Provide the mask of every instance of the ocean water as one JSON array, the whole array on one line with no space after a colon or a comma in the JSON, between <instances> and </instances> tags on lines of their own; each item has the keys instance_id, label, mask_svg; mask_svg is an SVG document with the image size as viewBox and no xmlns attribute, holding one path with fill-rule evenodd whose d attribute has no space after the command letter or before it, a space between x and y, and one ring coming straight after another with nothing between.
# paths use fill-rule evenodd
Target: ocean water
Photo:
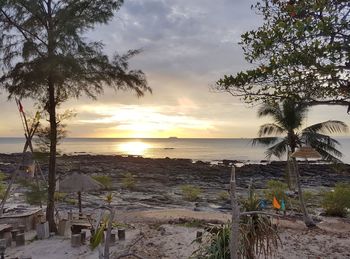
<instances>
[{"instance_id":1,"label":"ocean water","mask_svg":"<svg viewBox=\"0 0 350 259\"><path fill-rule=\"evenodd\" d=\"M265 159L265 147L261 146L251 146L251 139L184 139L180 138L156 139L129 139L125 138L121 139L85 138L66 138L58 148L62 153L69 154L85 153L94 154L121 155L137 155L152 158L186 158L195 160L210 161L216 161L225 159L250 161L253 162L258 162ZM0 153L15 153L23 151L24 138L0 138ZM350 138L337 138L341 145L340 149L344 155L342 159L345 163L350 163ZM278 160L276 157L271 160Z\"/></svg>"}]
</instances>

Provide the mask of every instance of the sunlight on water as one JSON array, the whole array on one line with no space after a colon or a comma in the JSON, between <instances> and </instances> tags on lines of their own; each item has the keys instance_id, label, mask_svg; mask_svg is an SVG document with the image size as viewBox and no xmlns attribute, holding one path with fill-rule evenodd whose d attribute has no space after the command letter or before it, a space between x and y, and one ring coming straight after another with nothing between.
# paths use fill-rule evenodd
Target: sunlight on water
<instances>
[{"instance_id":1,"label":"sunlight on water","mask_svg":"<svg viewBox=\"0 0 350 259\"><path fill-rule=\"evenodd\" d=\"M118 151L124 154L131 155L135 155L144 156L146 152L151 146L152 145L148 144L138 141L134 141L130 142L126 142L117 144L116 147Z\"/></svg>"}]
</instances>

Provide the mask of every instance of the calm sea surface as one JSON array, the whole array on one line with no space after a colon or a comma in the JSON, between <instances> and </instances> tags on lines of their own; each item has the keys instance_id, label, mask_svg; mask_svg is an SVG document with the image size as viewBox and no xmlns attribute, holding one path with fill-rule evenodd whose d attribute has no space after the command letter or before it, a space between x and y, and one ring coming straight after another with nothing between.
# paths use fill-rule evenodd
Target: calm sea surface
<instances>
[{"instance_id":1,"label":"calm sea surface","mask_svg":"<svg viewBox=\"0 0 350 259\"><path fill-rule=\"evenodd\" d=\"M138 155L151 158L162 158L166 157L175 158L187 158L195 160L212 161L225 159L246 160L253 162L259 161L265 159L265 148L261 146L252 147L250 139L171 139L119 139L83 138L67 138L59 147L60 151L67 154L80 153L119 155ZM12 153L21 152L24 144L24 139L20 138L0 138L0 153ZM350 164L350 138L337 138L341 144L340 150L344 153L343 161Z\"/></svg>"}]
</instances>

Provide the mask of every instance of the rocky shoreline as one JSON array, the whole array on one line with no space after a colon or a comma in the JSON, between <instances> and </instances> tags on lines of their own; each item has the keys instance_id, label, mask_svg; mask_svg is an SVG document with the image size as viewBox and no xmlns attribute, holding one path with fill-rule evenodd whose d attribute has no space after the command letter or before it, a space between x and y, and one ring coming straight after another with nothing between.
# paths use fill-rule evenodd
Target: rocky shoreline
<instances>
[{"instance_id":1,"label":"rocky shoreline","mask_svg":"<svg viewBox=\"0 0 350 259\"><path fill-rule=\"evenodd\" d=\"M110 177L112 184L110 191L114 194L114 202L118 207L126 209L133 209L145 207L193 207L194 203L183 201L181 194L181 186L187 184L198 186L202 191L201 199L195 206L214 208L224 207L224 201L220 201L218 194L227 188L230 177L230 163L239 161L226 161L216 164L198 161L194 162L189 159L156 159L127 156L129 157L102 155L64 155L57 158L57 172L60 177L78 170L89 175L105 175ZM328 164L300 163L300 168L303 187L315 189L331 187L340 182L350 182L350 165L345 164L337 165ZM265 189L267 181L272 179L281 180L285 178L286 163L274 161L270 163L248 164L237 169L237 180L239 191L244 192L252 178L257 189ZM0 154L0 171L9 174L14 170L21 158L20 154ZM96 193L94 194L85 194L85 206L94 207L98 205L103 198L103 194ZM136 182L135 188L128 190L123 188L122 180L126 172L132 173ZM48 164L41 162L42 171L47 174Z\"/></svg>"}]
</instances>

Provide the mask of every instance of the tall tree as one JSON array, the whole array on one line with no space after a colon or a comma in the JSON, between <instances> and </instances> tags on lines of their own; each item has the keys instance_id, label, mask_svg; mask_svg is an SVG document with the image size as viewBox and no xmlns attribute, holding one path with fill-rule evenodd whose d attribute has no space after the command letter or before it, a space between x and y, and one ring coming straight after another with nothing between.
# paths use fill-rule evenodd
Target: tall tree
<instances>
[{"instance_id":1,"label":"tall tree","mask_svg":"<svg viewBox=\"0 0 350 259\"><path fill-rule=\"evenodd\" d=\"M0 0L0 65L2 70L0 85L9 92L9 97L31 98L42 103L49 115L50 131L50 149L48 186L48 201L46 215L51 231L56 231L56 226L54 220L54 201L56 165L57 121L57 115L56 111L60 104L70 98L77 98L84 94L92 98L96 98L98 94L103 93L104 85L117 89L129 89L135 91L139 97L151 89L147 85L145 75L139 70L128 70L128 59L135 55L140 51L133 50L122 56L116 54L112 59L103 53L103 43L90 41L83 34L92 29L97 25L107 23L122 6L123 0L4 0Z\"/></svg>"},{"instance_id":2,"label":"tall tree","mask_svg":"<svg viewBox=\"0 0 350 259\"><path fill-rule=\"evenodd\" d=\"M337 141L326 134L339 133L343 133L349 131L347 126L343 121L330 120L312 125L302 129L303 123L305 122L308 110L307 105L298 103L291 100L286 100L281 105L277 103L266 103L261 106L258 111L258 117L271 117L274 122L265 124L259 127L258 138L253 139L253 145L257 144L261 144L269 146L266 152L266 156L269 160L273 156L280 158L289 153L288 151L294 152L299 147L305 145L309 145L317 150L321 155L324 160L339 162L343 154L336 148L341 144Z\"/></svg>"},{"instance_id":3,"label":"tall tree","mask_svg":"<svg viewBox=\"0 0 350 259\"><path fill-rule=\"evenodd\" d=\"M217 89L230 92L232 95L241 97L244 101L250 103L254 102L267 101L292 97L303 101L310 105L324 104L335 105L350 105L350 0L262 0L251 7L263 17L264 22L261 27L242 34L240 43L243 49L246 60L255 66L251 69L232 75L227 75L217 81Z\"/></svg>"},{"instance_id":4,"label":"tall tree","mask_svg":"<svg viewBox=\"0 0 350 259\"><path fill-rule=\"evenodd\" d=\"M294 173L301 207L303 213L305 224L310 227L315 225L311 218L309 217L303 197L300 179L298 169L295 158L290 159L289 154L294 152L296 148L305 145L309 145L317 150L324 159L337 162L343 154L336 148L339 144L336 140L329 137L326 133L340 133L348 131L347 125L340 121L331 120L315 124L305 128L301 129L303 123L305 119L308 110L306 105L289 99L285 101L280 105L277 103L266 103L259 108L258 117L263 117L267 116L272 118L275 122L262 125L258 133L259 137L253 140L253 145L258 143L270 146L265 153L269 159L273 154L279 158L288 153L287 161L292 161L292 167L295 170L287 173Z\"/></svg>"}]
</instances>

